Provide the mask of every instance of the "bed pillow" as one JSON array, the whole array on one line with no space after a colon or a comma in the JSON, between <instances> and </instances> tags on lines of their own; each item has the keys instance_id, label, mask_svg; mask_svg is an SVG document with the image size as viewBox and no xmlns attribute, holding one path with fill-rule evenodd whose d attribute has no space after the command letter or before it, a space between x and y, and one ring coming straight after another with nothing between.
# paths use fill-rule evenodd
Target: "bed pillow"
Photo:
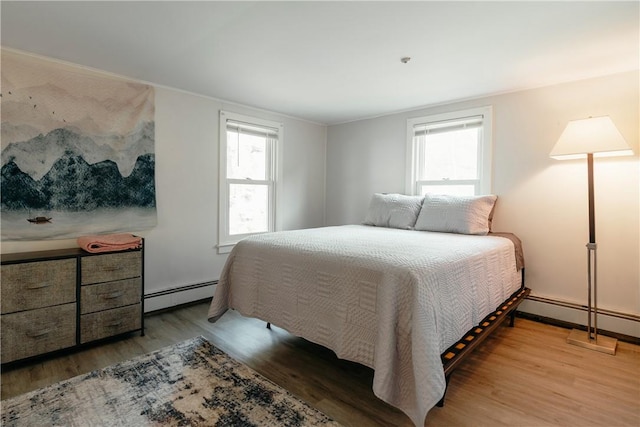
<instances>
[{"instance_id":1,"label":"bed pillow","mask_svg":"<svg viewBox=\"0 0 640 427\"><path fill-rule=\"evenodd\" d=\"M409 196L398 194L387 194L375 193L372 198L363 224L384 227L404 229L409 229L413 228L415 224L422 205L423 196Z\"/></svg>"},{"instance_id":2,"label":"bed pillow","mask_svg":"<svg viewBox=\"0 0 640 427\"><path fill-rule=\"evenodd\" d=\"M490 231L490 217L497 198L495 195L472 196L435 195L428 194L424 198L423 204L415 226L415 230L457 233L462 234L485 235Z\"/></svg>"}]
</instances>

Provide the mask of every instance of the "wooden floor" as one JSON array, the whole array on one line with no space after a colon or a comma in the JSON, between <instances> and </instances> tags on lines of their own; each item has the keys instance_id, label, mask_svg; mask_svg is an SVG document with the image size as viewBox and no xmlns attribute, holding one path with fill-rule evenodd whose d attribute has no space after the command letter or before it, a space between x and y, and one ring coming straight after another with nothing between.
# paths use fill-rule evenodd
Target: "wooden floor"
<instances>
[{"instance_id":1,"label":"wooden floor","mask_svg":"<svg viewBox=\"0 0 640 427\"><path fill-rule=\"evenodd\" d=\"M518 318L514 329L504 325L452 375L445 407L431 409L424 426L640 426L640 347L626 343L619 343L616 357L565 344L568 330ZM208 305L203 303L146 318L146 336L133 335L129 338L56 358L4 371L1 377L1 398L7 398L158 349L201 334L226 352L346 426L412 426L407 416L376 398L371 390L373 371L358 364L338 360L331 351L292 336L280 328L267 329L262 321L244 318L235 312L229 312L213 325L206 320Z\"/></svg>"}]
</instances>

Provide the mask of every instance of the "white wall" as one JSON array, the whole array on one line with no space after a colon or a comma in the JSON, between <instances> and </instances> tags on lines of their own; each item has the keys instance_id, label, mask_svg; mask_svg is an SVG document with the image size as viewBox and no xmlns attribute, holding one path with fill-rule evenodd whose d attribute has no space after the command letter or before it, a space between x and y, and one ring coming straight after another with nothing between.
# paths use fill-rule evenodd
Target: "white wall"
<instances>
[{"instance_id":1,"label":"white wall","mask_svg":"<svg viewBox=\"0 0 640 427\"><path fill-rule=\"evenodd\" d=\"M284 229L317 227L324 225L326 126L216 100L157 86L155 119L156 187L158 224L156 228L141 232L130 230L145 237L145 294L188 285L210 282L218 279L227 255L217 255L218 203L218 142L219 110L222 109L284 123L282 194L282 225ZM195 290L149 299L144 303L147 311L212 296L214 287L210 286ZM2 242L1 251L7 253L72 247L77 246L74 240L50 240L34 242Z\"/></svg>"},{"instance_id":2,"label":"white wall","mask_svg":"<svg viewBox=\"0 0 640 427\"><path fill-rule=\"evenodd\" d=\"M611 76L450 104L329 127L328 132L325 126L161 87L156 88L156 169L158 227L140 234L146 237L146 293L217 280L226 256L217 254L218 111L222 109L281 122L285 125L282 222L285 229L292 229L361 222L373 192L404 192L406 131L407 118L487 105L494 106L494 126L493 192L500 197L493 225L496 230L516 232L523 240L527 265L527 284L535 295L579 303L585 303L587 222L586 165L582 162L558 162L547 156L569 119L609 114L637 154L634 158L596 159L596 209L599 267L599 301L602 308L640 315L640 213L640 166L638 161L639 73L631 72ZM585 313L526 301L522 307L525 311L583 324ZM146 301L147 311L210 296L213 292L212 286ZM0 251L6 253L76 246L74 239L35 242L2 242ZM640 326L633 322L622 322L604 317L600 322L603 328L640 336Z\"/></svg>"},{"instance_id":3,"label":"white wall","mask_svg":"<svg viewBox=\"0 0 640 427\"><path fill-rule=\"evenodd\" d=\"M404 192L406 133L407 118L488 105L494 105L493 192L499 196L494 221L494 231L513 231L523 240L526 265L526 283L534 295L586 305L586 244L588 240L586 161L559 161L549 158L549 153L569 120L609 114L636 154L633 158L596 159L595 172L599 284L598 302L601 308L640 315L640 165L638 160L639 106L639 75L638 71L455 103L328 127L327 148L327 225L358 223L363 220L372 192ZM527 301L521 307L523 311L582 324L586 323L585 312ZM639 323L601 316L599 327L640 337Z\"/></svg>"}]
</instances>

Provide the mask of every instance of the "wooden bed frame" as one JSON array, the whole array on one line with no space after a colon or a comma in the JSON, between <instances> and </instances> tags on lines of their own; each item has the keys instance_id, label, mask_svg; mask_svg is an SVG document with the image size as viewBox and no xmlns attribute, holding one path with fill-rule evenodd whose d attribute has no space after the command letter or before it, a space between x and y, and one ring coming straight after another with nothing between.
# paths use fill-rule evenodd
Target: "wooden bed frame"
<instances>
[{"instance_id":1,"label":"wooden bed frame","mask_svg":"<svg viewBox=\"0 0 640 427\"><path fill-rule=\"evenodd\" d=\"M476 326L467 331L460 340L455 343L442 353L441 358L443 364L447 388L445 389L445 393L436 406L443 407L450 378L453 372L467 357L472 351L476 348L509 316L509 327L514 327L516 309L520 304L530 293L530 289L525 287L524 282L524 268L521 269L522 279L522 287L501 304L495 311L487 316Z\"/></svg>"}]
</instances>

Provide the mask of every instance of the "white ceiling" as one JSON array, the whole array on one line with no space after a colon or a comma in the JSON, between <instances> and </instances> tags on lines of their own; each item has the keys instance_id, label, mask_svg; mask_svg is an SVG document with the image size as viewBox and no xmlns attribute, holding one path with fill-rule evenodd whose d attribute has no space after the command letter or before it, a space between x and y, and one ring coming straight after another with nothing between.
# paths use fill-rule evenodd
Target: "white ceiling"
<instances>
[{"instance_id":1,"label":"white ceiling","mask_svg":"<svg viewBox=\"0 0 640 427\"><path fill-rule=\"evenodd\" d=\"M104 2L15 2L1 1L1 46L27 51L149 82L323 123L332 124L451 101L640 69L640 2L363 2L359 1L283 2L186 2L182 1ZM406 65L400 61L405 55L412 58Z\"/></svg>"}]
</instances>

